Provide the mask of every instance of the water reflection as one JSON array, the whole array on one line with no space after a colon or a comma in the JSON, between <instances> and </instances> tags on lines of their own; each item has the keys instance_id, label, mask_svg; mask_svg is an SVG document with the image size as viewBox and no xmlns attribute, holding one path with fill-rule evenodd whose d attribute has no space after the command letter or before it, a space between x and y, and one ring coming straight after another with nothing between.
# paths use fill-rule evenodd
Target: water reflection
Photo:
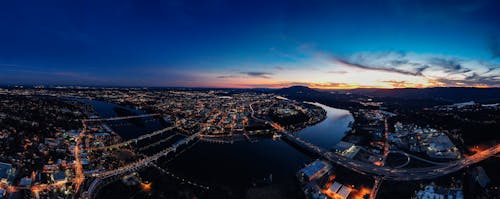
<instances>
[{"instance_id":1,"label":"water reflection","mask_svg":"<svg viewBox=\"0 0 500 199\"><path fill-rule=\"evenodd\" d=\"M307 163L311 162L312 158L282 140L273 140L269 138L259 138L258 142L252 143L243 141L232 144L216 144L200 142L171 161L158 162L159 166L168 170L183 178L215 187L220 190L230 190L235 197L239 198L265 187L270 187L277 198L301 198L301 192L294 174ZM317 103L312 103L325 109L327 113L327 118L318 124L307 127L296 133L300 137L326 149L332 148L344 135L349 129L349 123L353 121L352 115L346 110L333 108ZM91 104L102 117L115 117L117 114L112 110L117 105L110 103L91 100L84 100L85 103ZM126 193L120 191L124 185L118 183L111 185L101 194L101 198L116 197ZM143 174L155 184L152 188L152 193L162 190L170 185L163 181L161 176L147 174ZM123 128L114 126L114 130L126 139L140 135L142 131L128 127ZM145 129L152 128L159 128L146 125ZM273 182L269 184L271 178Z\"/></svg>"},{"instance_id":2,"label":"water reflection","mask_svg":"<svg viewBox=\"0 0 500 199\"><path fill-rule=\"evenodd\" d=\"M341 109L334 108L318 103L309 103L318 106L326 110L327 114L327 118L321 122L315 125L303 129L297 133L297 136L312 143L325 149L330 149L334 147L344 136L346 132L350 130L349 123L355 121L349 111Z\"/></svg>"}]
</instances>

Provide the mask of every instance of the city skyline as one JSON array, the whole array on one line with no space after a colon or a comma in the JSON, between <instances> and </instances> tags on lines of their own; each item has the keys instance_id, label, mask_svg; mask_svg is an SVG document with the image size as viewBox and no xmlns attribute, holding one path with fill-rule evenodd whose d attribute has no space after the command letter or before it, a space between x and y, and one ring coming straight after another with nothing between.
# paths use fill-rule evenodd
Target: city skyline
<instances>
[{"instance_id":1,"label":"city skyline","mask_svg":"<svg viewBox=\"0 0 500 199\"><path fill-rule=\"evenodd\" d=\"M225 1L199 2L193 1L143 2L139 1L101 2L74 1L49 4L42 2L33 2L28 5L20 2L0 2L1 22L5 30L0 33L0 85L61 85L174 87L277 88L299 85L326 89L432 87L500 87L500 31L497 11L500 6L496 1L459 1L452 4L430 1L399 2L395 1L359 1L355 2L331 1L277 1L269 2L259 1L245 2Z\"/></svg>"}]
</instances>

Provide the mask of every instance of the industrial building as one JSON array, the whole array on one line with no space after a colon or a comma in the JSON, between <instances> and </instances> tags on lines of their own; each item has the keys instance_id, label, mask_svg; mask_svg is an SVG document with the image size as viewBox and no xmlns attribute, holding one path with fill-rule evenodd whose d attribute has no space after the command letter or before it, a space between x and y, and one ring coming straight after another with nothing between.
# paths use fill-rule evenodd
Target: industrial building
<instances>
[{"instance_id":1,"label":"industrial building","mask_svg":"<svg viewBox=\"0 0 500 199\"><path fill-rule=\"evenodd\" d=\"M11 164L5 163L1 163L0 161L0 183L7 184L12 184L15 174L15 170L12 166Z\"/></svg>"},{"instance_id":2,"label":"industrial building","mask_svg":"<svg viewBox=\"0 0 500 199\"><path fill-rule=\"evenodd\" d=\"M302 181L310 182L322 177L323 176L331 170L332 166L328 163L324 161L318 160L316 160L299 171L299 179Z\"/></svg>"},{"instance_id":3,"label":"industrial building","mask_svg":"<svg viewBox=\"0 0 500 199\"><path fill-rule=\"evenodd\" d=\"M330 196L334 196L334 198L342 198L344 199L348 197L352 190L351 188L347 186L342 184L335 181L330 187L328 190L328 195Z\"/></svg>"}]
</instances>

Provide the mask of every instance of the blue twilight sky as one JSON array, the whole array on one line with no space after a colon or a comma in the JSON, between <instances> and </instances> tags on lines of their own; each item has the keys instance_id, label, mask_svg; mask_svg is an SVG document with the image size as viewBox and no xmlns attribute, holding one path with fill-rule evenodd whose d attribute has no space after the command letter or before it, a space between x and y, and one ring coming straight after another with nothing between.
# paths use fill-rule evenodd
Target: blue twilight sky
<instances>
[{"instance_id":1,"label":"blue twilight sky","mask_svg":"<svg viewBox=\"0 0 500 199\"><path fill-rule=\"evenodd\" d=\"M155 1L139 0L97 1L88 0L36 1L0 1L0 84L43 84L84 85L240 87L280 87L299 84L327 88L377 87L477 86L500 86L500 1L488 1L412 1L408 0L364 1L291 1L183 0Z\"/></svg>"}]
</instances>

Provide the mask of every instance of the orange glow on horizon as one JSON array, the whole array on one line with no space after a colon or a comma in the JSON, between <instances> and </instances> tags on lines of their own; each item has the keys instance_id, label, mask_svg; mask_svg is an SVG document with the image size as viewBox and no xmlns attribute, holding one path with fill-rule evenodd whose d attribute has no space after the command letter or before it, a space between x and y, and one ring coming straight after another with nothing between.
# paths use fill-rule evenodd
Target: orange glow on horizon
<instances>
[{"instance_id":1,"label":"orange glow on horizon","mask_svg":"<svg viewBox=\"0 0 500 199\"><path fill-rule=\"evenodd\" d=\"M267 88L276 89L285 88L293 86L306 86L310 88L328 90L337 90L362 89L387 89L410 88L426 88L449 87L458 87L481 88L499 88L493 86L483 85L461 86L453 86L447 85L440 83L424 85L422 84L402 84L397 86L391 85L378 86L374 85L345 84L341 83L333 85L329 83L295 83L270 83L272 84L264 83L253 83L249 84L231 83L227 84L221 83L223 84L208 84L201 87L214 88L238 88L242 89L249 88Z\"/></svg>"},{"instance_id":2,"label":"orange glow on horizon","mask_svg":"<svg viewBox=\"0 0 500 199\"><path fill-rule=\"evenodd\" d=\"M499 87L500 84L487 84L480 82L472 82L466 79L467 75L455 75L437 68L426 70L426 72L418 75L409 74L383 70L374 70L354 68L350 65L335 63L329 61L319 60L313 60L303 65L299 64L287 70L281 70L277 71L272 69L263 67L255 70L262 71L262 75L247 75L243 72L209 72L200 74L198 79L190 84L204 87L227 88L281 88L300 85L318 89L346 89L369 88L387 89L402 88L421 88L444 87L475 87L480 88ZM337 73L334 71L342 71L342 73ZM238 69L243 71L246 69Z\"/></svg>"}]
</instances>

